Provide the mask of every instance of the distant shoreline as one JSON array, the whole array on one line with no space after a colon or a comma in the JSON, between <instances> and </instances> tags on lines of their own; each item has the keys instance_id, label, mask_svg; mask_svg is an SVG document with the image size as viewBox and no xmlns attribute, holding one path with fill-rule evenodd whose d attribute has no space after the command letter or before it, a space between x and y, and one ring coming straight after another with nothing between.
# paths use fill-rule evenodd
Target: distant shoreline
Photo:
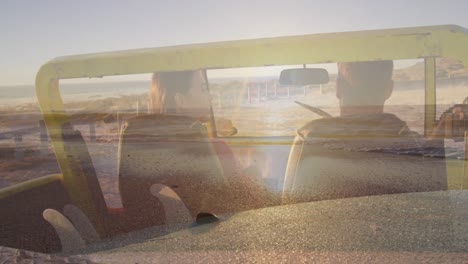
<instances>
[{"instance_id":1,"label":"distant shoreline","mask_svg":"<svg viewBox=\"0 0 468 264\"><path fill-rule=\"evenodd\" d=\"M149 92L149 85L148 81L125 81L121 82L91 83L65 83L60 89L64 104L104 100L109 99L118 100L116 99L131 96L143 96ZM33 85L28 86L22 85L20 86L5 87L0 87L0 111L5 111L18 110L22 111L38 108L37 101ZM439 78L436 83L439 90L443 90L447 88L468 85L468 76L458 76L450 78ZM401 80L394 83L394 91L401 91L420 90L424 89L424 80ZM223 87L233 81L239 81L239 79L231 78L222 78L212 82L214 87L217 81L217 85ZM257 81L269 82L277 80L273 75L268 79L265 77L254 79ZM333 90L334 82L332 81L325 86Z\"/></svg>"}]
</instances>

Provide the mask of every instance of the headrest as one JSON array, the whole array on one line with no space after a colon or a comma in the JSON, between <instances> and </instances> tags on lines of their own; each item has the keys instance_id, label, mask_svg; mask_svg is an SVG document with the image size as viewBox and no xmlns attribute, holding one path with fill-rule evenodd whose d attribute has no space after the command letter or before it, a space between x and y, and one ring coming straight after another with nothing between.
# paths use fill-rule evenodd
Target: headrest
<instances>
[{"instance_id":1,"label":"headrest","mask_svg":"<svg viewBox=\"0 0 468 264\"><path fill-rule=\"evenodd\" d=\"M207 133L205 128L202 123L190 117L173 115L155 114L150 114L129 119L125 123L121 131L121 135L125 134L125 138L131 138L140 140L146 140L150 138L162 138L160 139L175 138L179 139L188 138L195 138L200 139L207 138Z\"/></svg>"},{"instance_id":2,"label":"headrest","mask_svg":"<svg viewBox=\"0 0 468 264\"><path fill-rule=\"evenodd\" d=\"M438 150L443 150L443 142L432 140L430 141L426 140L417 133L410 130L405 122L401 120L393 114L385 113L362 116L348 116L318 119L308 123L297 131L296 142L322 145L327 149L345 149L353 151L367 151L400 152L404 150L412 149L418 152L427 151L431 149Z\"/></svg>"},{"instance_id":3,"label":"headrest","mask_svg":"<svg viewBox=\"0 0 468 264\"><path fill-rule=\"evenodd\" d=\"M347 138L395 138L407 136L411 133L405 122L401 121L399 118L392 114L386 113L377 113L375 114L359 115L325 118L311 121L297 132L305 138L338 138L342 139Z\"/></svg>"}]
</instances>

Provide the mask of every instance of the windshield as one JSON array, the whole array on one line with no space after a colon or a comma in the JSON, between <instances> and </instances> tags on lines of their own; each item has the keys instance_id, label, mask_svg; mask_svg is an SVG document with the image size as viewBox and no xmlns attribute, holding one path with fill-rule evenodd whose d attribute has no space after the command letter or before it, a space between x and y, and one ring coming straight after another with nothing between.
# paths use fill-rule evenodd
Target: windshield
<instances>
[{"instance_id":1,"label":"windshield","mask_svg":"<svg viewBox=\"0 0 468 264\"><path fill-rule=\"evenodd\" d=\"M375 86L370 88L384 92L384 97L375 96L374 100L382 100L380 109L378 101L345 107L349 89L367 89L366 86L351 86L368 80L352 67L383 67L383 62L339 63L211 70L198 73L187 73L187 85L197 84L197 77L202 81L200 91L172 86L170 75L152 74L106 78L98 81L85 79L60 82L60 90L69 121L62 128L64 148L74 154L85 172L96 178L96 190L102 194L101 205L117 212L124 210L119 221L134 236L140 236L140 229L161 225L178 229L194 221L217 221L228 218L235 212L287 204L399 193L437 191L461 188L461 177L448 173L446 162L453 163L451 169L460 168L464 153L460 133L450 132L452 136L435 134L425 138L425 60L388 60L392 67L387 75L392 84L388 88ZM5 157L5 164L16 164L17 169L6 169L2 181L5 187L46 175L43 170L34 170L36 161L53 173L62 173L52 155L52 151L44 140L44 124L38 115L27 114L38 106L22 102L22 114L28 122L39 124L38 128L10 139L13 156ZM464 74L458 67L459 76L437 75L437 122L442 123L453 107L441 110L464 96ZM286 69L314 68L326 69L330 80L325 84L296 85L280 83L280 74ZM458 65L456 61L441 58L437 60L437 72L449 71ZM202 109L198 101L203 99L204 93L208 99L207 116L201 118L194 109ZM161 110L160 94L163 89L181 89L177 92L165 90L167 113ZM131 214L134 209L148 214L135 219ZM182 85L183 72L174 72L178 85ZM14 178L20 171L29 170L28 178ZM37 147L27 147L27 141L38 142ZM366 90L365 98L373 96L374 90ZM12 124L19 121L5 115ZM31 169L20 164L29 162ZM350 110L362 112L345 114ZM113 248L104 242L105 248ZM200 99L192 101L193 95ZM165 214L155 214L160 210Z\"/></svg>"}]
</instances>

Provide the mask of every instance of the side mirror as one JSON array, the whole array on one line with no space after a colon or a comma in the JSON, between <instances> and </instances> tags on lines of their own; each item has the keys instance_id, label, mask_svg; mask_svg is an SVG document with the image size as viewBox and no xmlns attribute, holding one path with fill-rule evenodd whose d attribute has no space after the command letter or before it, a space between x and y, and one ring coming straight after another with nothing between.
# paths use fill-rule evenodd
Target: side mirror
<instances>
[{"instance_id":1,"label":"side mirror","mask_svg":"<svg viewBox=\"0 0 468 264\"><path fill-rule=\"evenodd\" d=\"M327 69L317 68L297 68L295 69L288 69L281 71L279 82L282 85L303 86L317 84L325 84L329 82L329 77Z\"/></svg>"}]
</instances>

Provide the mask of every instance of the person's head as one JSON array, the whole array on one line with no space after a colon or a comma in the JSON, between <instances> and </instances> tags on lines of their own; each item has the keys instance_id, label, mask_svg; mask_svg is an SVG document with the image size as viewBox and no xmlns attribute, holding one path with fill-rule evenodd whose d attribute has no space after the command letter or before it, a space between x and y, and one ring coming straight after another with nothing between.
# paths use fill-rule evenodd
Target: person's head
<instances>
[{"instance_id":1,"label":"person's head","mask_svg":"<svg viewBox=\"0 0 468 264\"><path fill-rule=\"evenodd\" d=\"M392 78L393 70L393 61L369 61L367 62L360 62L338 63L338 74L336 84L336 95L339 100L340 105L341 115L376 113L383 112L383 106L385 102L391 95L393 88L393 82Z\"/></svg>"},{"instance_id":2,"label":"person's head","mask_svg":"<svg viewBox=\"0 0 468 264\"><path fill-rule=\"evenodd\" d=\"M174 113L187 115L197 117L206 117L210 115L210 98L204 73L199 70L195 71L165 72L153 73L150 91L150 110L154 113Z\"/></svg>"}]
</instances>

